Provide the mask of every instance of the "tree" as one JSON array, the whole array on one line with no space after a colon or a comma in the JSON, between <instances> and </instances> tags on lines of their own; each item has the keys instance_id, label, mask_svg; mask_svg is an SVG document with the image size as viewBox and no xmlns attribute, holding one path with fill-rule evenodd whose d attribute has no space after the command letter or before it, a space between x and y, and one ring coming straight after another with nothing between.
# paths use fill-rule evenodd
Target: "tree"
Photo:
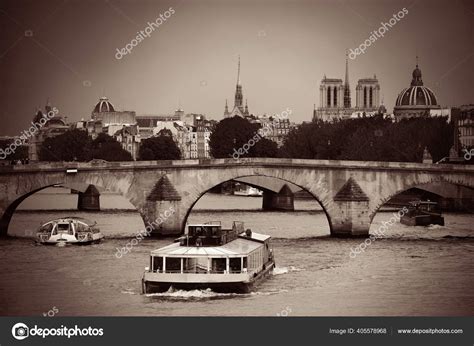
<instances>
[{"instance_id":1,"label":"tree","mask_svg":"<svg viewBox=\"0 0 474 346\"><path fill-rule=\"evenodd\" d=\"M331 123L319 121L307 124L303 124L288 134L282 151L286 157L296 158L319 159L348 160L375 161L413 162L421 162L424 148L428 148L435 162L448 155L453 142L453 125L447 123L446 118L418 118L406 119L396 122L381 116L367 117L337 121Z\"/></svg>"},{"instance_id":2,"label":"tree","mask_svg":"<svg viewBox=\"0 0 474 346\"><path fill-rule=\"evenodd\" d=\"M130 153L124 149L122 147L114 138L104 133L100 133L95 140L92 141L92 153L91 155L93 159L102 159L108 161L131 161L132 157Z\"/></svg>"},{"instance_id":3,"label":"tree","mask_svg":"<svg viewBox=\"0 0 474 346\"><path fill-rule=\"evenodd\" d=\"M181 154L180 150L171 136L162 136L152 137L144 140L141 144L139 151L139 156L140 160L176 160L181 158Z\"/></svg>"},{"instance_id":4,"label":"tree","mask_svg":"<svg viewBox=\"0 0 474 346\"><path fill-rule=\"evenodd\" d=\"M277 143L273 141L266 138L262 138L257 142L256 143L249 153L250 158L251 157L264 157L271 158L278 157L279 155L279 151Z\"/></svg>"},{"instance_id":5,"label":"tree","mask_svg":"<svg viewBox=\"0 0 474 346\"><path fill-rule=\"evenodd\" d=\"M276 143L264 137L259 134L260 125L255 123L250 123L248 120L238 116L224 119L215 125L210 138L210 150L211 156L215 158L244 157L275 157L279 156L279 151Z\"/></svg>"},{"instance_id":6,"label":"tree","mask_svg":"<svg viewBox=\"0 0 474 346\"><path fill-rule=\"evenodd\" d=\"M91 148L92 140L85 131L74 129L55 137L46 138L40 149L39 155L40 161L89 161L91 158Z\"/></svg>"},{"instance_id":7,"label":"tree","mask_svg":"<svg viewBox=\"0 0 474 346\"><path fill-rule=\"evenodd\" d=\"M234 154L234 150L241 148L257 133L258 128L245 119L238 116L235 116L231 118L226 118L216 124L210 136L210 153L213 158L229 158Z\"/></svg>"}]
</instances>

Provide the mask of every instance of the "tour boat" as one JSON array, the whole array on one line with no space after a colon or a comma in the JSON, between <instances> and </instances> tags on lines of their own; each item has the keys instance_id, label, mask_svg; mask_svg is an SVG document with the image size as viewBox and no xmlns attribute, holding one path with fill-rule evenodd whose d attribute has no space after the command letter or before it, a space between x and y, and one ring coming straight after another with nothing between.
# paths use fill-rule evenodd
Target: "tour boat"
<instances>
[{"instance_id":1,"label":"tour boat","mask_svg":"<svg viewBox=\"0 0 474 346\"><path fill-rule=\"evenodd\" d=\"M234 191L234 195L252 197L259 197L263 195L263 191L260 190L256 188L250 186L246 186L246 188L244 189L238 189Z\"/></svg>"},{"instance_id":2,"label":"tour boat","mask_svg":"<svg viewBox=\"0 0 474 346\"><path fill-rule=\"evenodd\" d=\"M142 281L142 289L144 294L166 292L171 288L187 290L200 289L210 289L216 292L233 293L248 293L259 282L272 273L275 264L270 236L253 232L248 228L245 232L243 222L234 222L231 229L223 229L220 222L211 222L209 223L188 225L184 236L180 237L172 244L151 252L149 267L146 266Z\"/></svg>"},{"instance_id":3,"label":"tour boat","mask_svg":"<svg viewBox=\"0 0 474 346\"><path fill-rule=\"evenodd\" d=\"M409 204L407 213L401 217L400 222L403 224L410 226L425 226L435 224L444 226L444 218L441 213L436 202L426 201L413 201L409 203Z\"/></svg>"},{"instance_id":4,"label":"tour boat","mask_svg":"<svg viewBox=\"0 0 474 346\"><path fill-rule=\"evenodd\" d=\"M96 226L96 222L78 217L65 217L58 219L52 220L42 225L37 232L37 242L43 244L55 244L59 246L63 246L69 244L89 244L99 242L104 237L100 231Z\"/></svg>"}]
</instances>

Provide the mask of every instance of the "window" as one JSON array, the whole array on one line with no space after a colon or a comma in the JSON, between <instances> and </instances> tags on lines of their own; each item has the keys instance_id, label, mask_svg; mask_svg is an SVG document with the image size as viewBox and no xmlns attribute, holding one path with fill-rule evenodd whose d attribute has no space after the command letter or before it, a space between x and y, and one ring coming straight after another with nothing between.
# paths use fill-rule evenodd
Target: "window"
<instances>
[{"instance_id":1,"label":"window","mask_svg":"<svg viewBox=\"0 0 474 346\"><path fill-rule=\"evenodd\" d=\"M240 272L241 270L241 258L239 257L235 258L230 258L229 262L230 272Z\"/></svg>"},{"instance_id":2,"label":"window","mask_svg":"<svg viewBox=\"0 0 474 346\"><path fill-rule=\"evenodd\" d=\"M172 272L180 272L181 270L181 258L171 257L167 257L166 260L166 271L167 273Z\"/></svg>"},{"instance_id":3,"label":"window","mask_svg":"<svg viewBox=\"0 0 474 346\"><path fill-rule=\"evenodd\" d=\"M211 271L214 272L219 273L223 273L226 269L226 258L212 258L211 267Z\"/></svg>"},{"instance_id":4,"label":"window","mask_svg":"<svg viewBox=\"0 0 474 346\"><path fill-rule=\"evenodd\" d=\"M153 271L156 272L161 272L163 269L163 257L160 257L156 256L158 257L153 257Z\"/></svg>"}]
</instances>

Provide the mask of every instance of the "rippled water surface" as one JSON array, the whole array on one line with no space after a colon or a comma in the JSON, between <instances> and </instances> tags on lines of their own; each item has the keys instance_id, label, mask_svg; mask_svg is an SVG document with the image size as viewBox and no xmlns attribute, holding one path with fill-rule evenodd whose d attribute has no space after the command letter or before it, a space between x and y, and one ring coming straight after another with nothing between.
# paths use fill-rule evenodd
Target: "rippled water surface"
<instances>
[{"instance_id":1,"label":"rippled water surface","mask_svg":"<svg viewBox=\"0 0 474 346\"><path fill-rule=\"evenodd\" d=\"M474 310L474 215L445 214L446 226L412 227L396 224L390 228L385 237L373 242L354 258L350 258L350 249L358 246L364 239L336 239L329 237L329 227L325 215L314 201L296 201L297 212L260 212L261 199L210 194L201 199L190 216L190 222L220 220L227 226L234 220L244 220L247 227L273 236L277 267L272 277L260 285L255 292L246 295L218 294L211 291L175 291L145 296L140 293L140 280L151 250L169 244L173 239L146 239L121 258L115 258L116 249L125 246L136 232L144 227L139 214L132 210L122 210L131 207L126 201L111 195L102 197L101 203L106 212L94 213L66 212L70 215L80 215L96 220L106 238L101 244L86 246L70 246L63 248L35 245L31 237L40 222L65 215L64 211L30 211L46 205L54 209L75 208L76 197L51 188L46 193L34 195L23 203L11 222L9 233L18 237L0 242L0 315L41 315L56 306L62 316L85 315L291 315L471 315ZM392 212L381 212L376 215L371 232L392 216Z\"/></svg>"}]
</instances>

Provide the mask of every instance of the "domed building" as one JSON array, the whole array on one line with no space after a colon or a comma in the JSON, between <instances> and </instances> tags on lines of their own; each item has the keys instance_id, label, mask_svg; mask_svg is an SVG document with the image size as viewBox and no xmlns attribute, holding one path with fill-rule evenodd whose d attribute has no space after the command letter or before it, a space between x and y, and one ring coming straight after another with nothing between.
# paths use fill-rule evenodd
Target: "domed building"
<instances>
[{"instance_id":1,"label":"domed building","mask_svg":"<svg viewBox=\"0 0 474 346\"><path fill-rule=\"evenodd\" d=\"M134 111L116 111L112 103L110 103L107 97L103 96L104 97L100 97L99 102L95 106L92 113L92 119L96 121L101 120L104 127L110 126L120 128L124 125L131 125L136 124L136 116Z\"/></svg>"},{"instance_id":2,"label":"domed building","mask_svg":"<svg viewBox=\"0 0 474 346\"><path fill-rule=\"evenodd\" d=\"M439 111L432 112L435 110L440 110L441 108L433 91L429 88L423 85L422 74L417 62L416 67L412 73L412 79L410 87L403 89L398 95L394 109L394 115L396 119L427 116L438 115Z\"/></svg>"},{"instance_id":3,"label":"domed building","mask_svg":"<svg viewBox=\"0 0 474 346\"><path fill-rule=\"evenodd\" d=\"M95 107L93 111L93 113L112 112L116 111L115 110L114 107L109 101L107 97L101 97Z\"/></svg>"}]
</instances>

